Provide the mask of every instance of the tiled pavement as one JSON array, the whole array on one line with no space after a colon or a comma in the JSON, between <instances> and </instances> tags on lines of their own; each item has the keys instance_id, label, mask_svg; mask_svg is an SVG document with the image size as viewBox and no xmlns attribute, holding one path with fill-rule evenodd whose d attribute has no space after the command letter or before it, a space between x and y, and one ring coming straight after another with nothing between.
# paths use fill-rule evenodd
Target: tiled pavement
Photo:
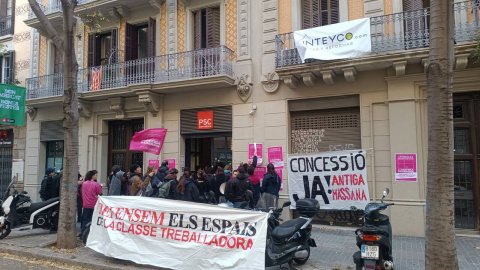
<instances>
[{"instance_id":1,"label":"tiled pavement","mask_svg":"<svg viewBox=\"0 0 480 270\"><path fill-rule=\"evenodd\" d=\"M336 229L328 227L320 227L313 230L313 235L318 247L312 249L309 262L304 266L295 266L299 269L340 269L344 270L350 267L354 269L352 254L358 250L355 244L355 239L354 230ZM425 243L424 238L399 236L394 236L393 243L393 251L395 270L412 269L424 269L424 253ZM465 270L476 270L480 269L480 238L457 236L456 241L458 258L460 269Z\"/></svg>"}]
</instances>

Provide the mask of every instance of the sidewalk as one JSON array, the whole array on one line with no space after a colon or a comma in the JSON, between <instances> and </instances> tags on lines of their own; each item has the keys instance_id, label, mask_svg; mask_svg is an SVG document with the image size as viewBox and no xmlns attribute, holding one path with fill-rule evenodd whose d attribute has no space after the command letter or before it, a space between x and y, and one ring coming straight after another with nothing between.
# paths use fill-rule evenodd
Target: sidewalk
<instances>
[{"instance_id":1,"label":"sidewalk","mask_svg":"<svg viewBox=\"0 0 480 270\"><path fill-rule=\"evenodd\" d=\"M132 270L161 269L150 266L142 266L129 262L106 257L87 248L79 240L79 247L72 251L59 250L51 246L56 242L56 234L49 234L41 229L23 232L12 232L11 236L0 241L0 253L5 253L48 261L53 261L73 266L78 266L88 269L128 269ZM326 227L313 229L313 237L319 247L312 249L311 257L305 266L294 265L295 268L302 270L340 270L353 269L352 255L356 250L354 232L349 230ZM407 269L424 269L424 238L395 236L394 241L394 261L396 270ZM461 237L457 237L457 249L460 268L466 270L480 269L480 238ZM280 269L277 267L269 269Z\"/></svg>"}]
</instances>

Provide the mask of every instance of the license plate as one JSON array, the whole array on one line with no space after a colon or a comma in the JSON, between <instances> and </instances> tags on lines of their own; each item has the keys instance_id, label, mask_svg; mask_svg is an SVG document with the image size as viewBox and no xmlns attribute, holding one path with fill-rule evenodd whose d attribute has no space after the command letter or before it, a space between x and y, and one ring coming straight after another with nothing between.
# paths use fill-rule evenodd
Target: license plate
<instances>
[{"instance_id":1,"label":"license plate","mask_svg":"<svg viewBox=\"0 0 480 270\"><path fill-rule=\"evenodd\" d=\"M378 260L379 258L379 246L375 246L363 245L361 247L361 258L364 259L373 259Z\"/></svg>"}]
</instances>

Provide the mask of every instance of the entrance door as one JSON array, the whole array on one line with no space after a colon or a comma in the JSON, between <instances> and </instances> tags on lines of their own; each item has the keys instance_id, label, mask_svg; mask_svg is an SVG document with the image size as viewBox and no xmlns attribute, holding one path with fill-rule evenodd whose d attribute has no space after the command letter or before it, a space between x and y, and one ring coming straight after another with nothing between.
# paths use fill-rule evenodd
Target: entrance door
<instances>
[{"instance_id":1,"label":"entrance door","mask_svg":"<svg viewBox=\"0 0 480 270\"><path fill-rule=\"evenodd\" d=\"M4 200L3 196L5 195L7 188L10 183L12 179L12 152L13 148L11 147L0 147L0 199Z\"/></svg>"},{"instance_id":2,"label":"entrance door","mask_svg":"<svg viewBox=\"0 0 480 270\"><path fill-rule=\"evenodd\" d=\"M222 136L203 138L186 138L186 147L187 151L186 156L186 166L190 166L189 168L196 171L200 168L204 168L206 166L213 166L217 165L224 166L232 163L231 135L227 136Z\"/></svg>"},{"instance_id":3,"label":"entrance door","mask_svg":"<svg viewBox=\"0 0 480 270\"><path fill-rule=\"evenodd\" d=\"M132 164L137 164L143 167L143 152L135 151L129 151L131 139L135 133L140 131L144 129L144 124L143 120L137 119L136 120L120 121L113 121L109 123L109 148L108 173L114 165L119 165L123 171L128 171Z\"/></svg>"},{"instance_id":4,"label":"entrance door","mask_svg":"<svg viewBox=\"0 0 480 270\"><path fill-rule=\"evenodd\" d=\"M455 201L455 227L463 229L477 229L479 224L478 219L479 199L480 191L479 186L480 132L480 95L456 95L454 99L453 113L454 123L454 179Z\"/></svg>"}]
</instances>

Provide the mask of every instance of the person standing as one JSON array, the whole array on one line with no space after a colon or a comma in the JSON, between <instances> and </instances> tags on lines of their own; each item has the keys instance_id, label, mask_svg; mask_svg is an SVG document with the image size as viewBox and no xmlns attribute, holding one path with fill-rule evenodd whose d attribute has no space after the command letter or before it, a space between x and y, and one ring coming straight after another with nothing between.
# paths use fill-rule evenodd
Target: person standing
<instances>
[{"instance_id":1,"label":"person standing","mask_svg":"<svg viewBox=\"0 0 480 270\"><path fill-rule=\"evenodd\" d=\"M169 173L169 164L167 160L166 160L162 162L161 165L156 174L156 176L159 180L160 181L164 181L164 179Z\"/></svg>"},{"instance_id":2,"label":"person standing","mask_svg":"<svg viewBox=\"0 0 480 270\"><path fill-rule=\"evenodd\" d=\"M222 167L218 167L217 170L216 174L214 178L214 190L216 201L219 202L220 196L223 196L221 192L220 191L220 186L228 180L229 178Z\"/></svg>"},{"instance_id":3,"label":"person standing","mask_svg":"<svg viewBox=\"0 0 480 270\"><path fill-rule=\"evenodd\" d=\"M170 186L168 194L169 195L165 198L172 199L176 199L177 197L176 192L177 194L177 187L178 183L179 183L177 179L178 171L176 168L174 168L170 170L168 175L165 177L163 182L161 182L165 184L169 182L170 183L169 186Z\"/></svg>"},{"instance_id":4,"label":"person standing","mask_svg":"<svg viewBox=\"0 0 480 270\"><path fill-rule=\"evenodd\" d=\"M232 181L228 191L225 193L229 195L228 200L233 203L234 207L238 208L245 202L250 203L250 199L247 191L253 192L253 187L251 181L248 176L243 166L238 168L238 173L237 177L231 180ZM248 208L248 203L247 206Z\"/></svg>"},{"instance_id":5,"label":"person standing","mask_svg":"<svg viewBox=\"0 0 480 270\"><path fill-rule=\"evenodd\" d=\"M82 191L81 193L84 177L80 174L80 170L78 173L78 177L77 198L77 222L82 222L83 203L82 200Z\"/></svg>"},{"instance_id":6,"label":"person standing","mask_svg":"<svg viewBox=\"0 0 480 270\"><path fill-rule=\"evenodd\" d=\"M42 201L46 201L52 198L52 190L54 187L54 182L53 178L55 174L55 169L53 168L47 168L45 172L45 176L42 181L41 186L40 192L40 197Z\"/></svg>"},{"instance_id":7,"label":"person standing","mask_svg":"<svg viewBox=\"0 0 480 270\"><path fill-rule=\"evenodd\" d=\"M147 174L144 181L142 179L141 171L141 167L139 167L133 172L140 172L140 175L134 173L132 177L131 176L130 196L145 196L145 190L146 188L149 184L155 172L154 170L149 172L148 176Z\"/></svg>"},{"instance_id":8,"label":"person standing","mask_svg":"<svg viewBox=\"0 0 480 270\"><path fill-rule=\"evenodd\" d=\"M53 177L53 184L52 189L51 198L55 198L60 197L60 192L61 182L63 178L63 168L62 166L59 173Z\"/></svg>"},{"instance_id":9,"label":"person standing","mask_svg":"<svg viewBox=\"0 0 480 270\"><path fill-rule=\"evenodd\" d=\"M268 193L274 195L278 199L281 186L281 182L280 178L276 172L274 165L270 162L267 166L267 174L265 174L262 183L262 187L261 189L262 193Z\"/></svg>"},{"instance_id":10,"label":"person standing","mask_svg":"<svg viewBox=\"0 0 480 270\"><path fill-rule=\"evenodd\" d=\"M108 191L108 195L111 196L119 196L121 195L122 179L124 175L124 172L122 171L120 166L116 165L112 167L112 173L113 173L110 178L110 182Z\"/></svg>"},{"instance_id":11,"label":"person standing","mask_svg":"<svg viewBox=\"0 0 480 270\"><path fill-rule=\"evenodd\" d=\"M261 191L260 184L261 180L259 176L254 174L255 170L255 167L251 166L248 166L247 169L248 177L251 181L253 188L253 194L254 204L256 205L259 199L260 199ZM252 208L252 203L251 206Z\"/></svg>"},{"instance_id":12,"label":"person standing","mask_svg":"<svg viewBox=\"0 0 480 270\"><path fill-rule=\"evenodd\" d=\"M199 198L199 191L194 181L191 177L190 169L188 168L184 168L184 173L182 177L181 177L177 186L177 191L176 195L178 200L188 201L193 202L198 202Z\"/></svg>"},{"instance_id":13,"label":"person standing","mask_svg":"<svg viewBox=\"0 0 480 270\"><path fill-rule=\"evenodd\" d=\"M82 236L87 224L91 222L93 214L94 208L98 200L98 196L102 194L102 188L100 184L96 182L99 173L95 170L93 170L86 173L85 181L82 185L83 214L82 219L80 238Z\"/></svg>"}]
</instances>

